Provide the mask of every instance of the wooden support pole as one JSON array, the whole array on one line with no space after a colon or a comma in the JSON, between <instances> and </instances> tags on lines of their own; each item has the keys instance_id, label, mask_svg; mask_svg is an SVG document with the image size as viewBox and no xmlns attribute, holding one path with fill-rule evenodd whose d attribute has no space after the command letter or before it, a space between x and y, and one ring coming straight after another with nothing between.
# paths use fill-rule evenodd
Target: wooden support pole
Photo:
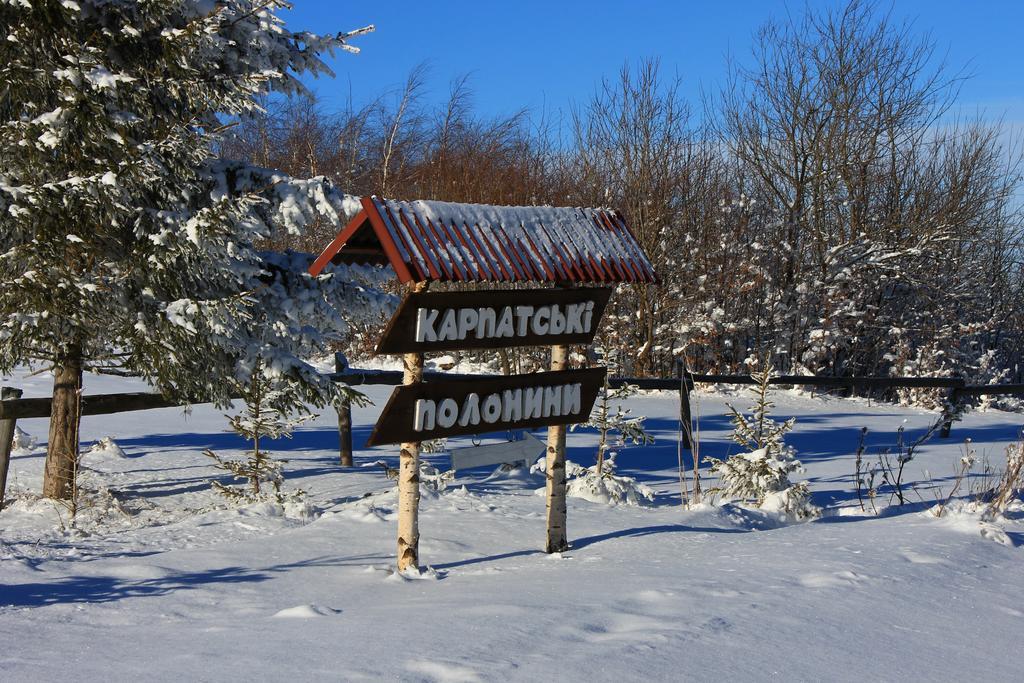
<instances>
[{"instance_id":1,"label":"wooden support pole","mask_svg":"<svg viewBox=\"0 0 1024 683\"><path fill-rule=\"evenodd\" d=\"M692 415L690 399L690 393L693 387L692 380L684 360L679 359L678 369L680 381L679 386L680 416L682 439L682 448L692 451L693 447L692 438Z\"/></svg>"},{"instance_id":2,"label":"wooden support pole","mask_svg":"<svg viewBox=\"0 0 1024 683\"><path fill-rule=\"evenodd\" d=\"M955 416L959 409L959 404L962 399L961 390L963 383L962 381L960 386L954 386L950 391L948 397L948 415L946 420L943 424L940 433L940 438L949 438L951 433L952 424Z\"/></svg>"},{"instance_id":3,"label":"wooden support pole","mask_svg":"<svg viewBox=\"0 0 1024 683\"><path fill-rule=\"evenodd\" d=\"M337 407L339 443L339 462L342 467L353 467L352 426L351 403L346 397ZM341 352L335 354L335 373L345 373L348 368L348 361Z\"/></svg>"},{"instance_id":4,"label":"wooden support pole","mask_svg":"<svg viewBox=\"0 0 1024 683\"><path fill-rule=\"evenodd\" d=\"M418 547L419 538L418 517L418 508L420 500L419 475L420 442L405 442L401 444L398 485L398 513L397 562L398 571L419 568ZM402 385L410 385L422 381L424 366L424 353L404 353L403 360L404 373ZM424 291L427 287L426 281L413 285L412 292Z\"/></svg>"},{"instance_id":5,"label":"wooden support pole","mask_svg":"<svg viewBox=\"0 0 1024 683\"><path fill-rule=\"evenodd\" d=\"M351 404L348 399L343 399L337 409L338 419L339 445L339 459L341 467L353 467L352 425Z\"/></svg>"},{"instance_id":6,"label":"wooden support pole","mask_svg":"<svg viewBox=\"0 0 1024 683\"><path fill-rule=\"evenodd\" d=\"M566 438L566 428L563 424L548 427L546 459L546 504L547 532L546 553L562 552L568 549L566 523L567 515L566 492L566 456L565 452ZM568 347L563 345L552 346L551 355L551 371L566 370L568 362Z\"/></svg>"},{"instance_id":7,"label":"wooden support pole","mask_svg":"<svg viewBox=\"0 0 1024 683\"><path fill-rule=\"evenodd\" d=\"M6 485L12 448L16 425L16 419L0 420L0 511L4 506ZM4 386L0 391L0 400L19 399L23 392L19 389Z\"/></svg>"}]
</instances>

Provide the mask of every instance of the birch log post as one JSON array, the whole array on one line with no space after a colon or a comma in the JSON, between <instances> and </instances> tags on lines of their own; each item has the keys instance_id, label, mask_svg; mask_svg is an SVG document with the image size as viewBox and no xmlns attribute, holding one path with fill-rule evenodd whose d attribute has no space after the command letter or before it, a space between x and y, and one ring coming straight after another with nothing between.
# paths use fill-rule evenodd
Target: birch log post
<instances>
[{"instance_id":1,"label":"birch log post","mask_svg":"<svg viewBox=\"0 0 1024 683\"><path fill-rule=\"evenodd\" d=\"M12 419L0 420L0 509L3 509L5 501L5 493L11 453L13 446L13 439L15 434L16 420ZM10 387L3 387L0 391L0 400L8 400L21 398L22 390Z\"/></svg>"},{"instance_id":2,"label":"birch log post","mask_svg":"<svg viewBox=\"0 0 1024 683\"><path fill-rule=\"evenodd\" d=\"M563 424L548 427L546 459L546 496L547 530L546 553L561 552L568 549L566 525L567 512L566 499L566 469L565 458L566 428ZM568 358L568 347L563 345L552 346L551 355L551 371L566 370Z\"/></svg>"},{"instance_id":3,"label":"birch log post","mask_svg":"<svg viewBox=\"0 0 1024 683\"><path fill-rule=\"evenodd\" d=\"M398 510L397 567L400 572L408 568L417 569L419 565L418 550L419 535L418 522L418 508L420 500L419 477L420 442L405 442L401 444L398 485ZM403 385L409 385L422 381L424 365L424 354L419 352L405 353L403 359L404 374ZM427 282L414 284L410 291L417 292L426 290Z\"/></svg>"}]
</instances>

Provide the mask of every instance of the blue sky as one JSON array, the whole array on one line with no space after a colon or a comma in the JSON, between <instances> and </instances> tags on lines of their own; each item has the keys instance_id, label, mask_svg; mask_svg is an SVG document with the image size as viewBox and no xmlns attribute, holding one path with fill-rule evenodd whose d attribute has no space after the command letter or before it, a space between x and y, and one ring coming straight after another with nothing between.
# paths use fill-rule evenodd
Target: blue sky
<instances>
[{"instance_id":1,"label":"blue sky","mask_svg":"<svg viewBox=\"0 0 1024 683\"><path fill-rule=\"evenodd\" d=\"M513 2L453 1L346 2L341 0L294 0L295 10L283 14L290 28L326 33L375 23L378 31L357 40L363 52L356 56L341 54L331 61L337 77L311 83L327 107L343 106L350 92L356 105L400 86L415 64L429 62L428 97L443 100L451 79L469 73L478 111L488 114L508 114L522 107L555 111L588 99L603 76L613 76L625 61L659 56L665 73L677 73L684 79L684 94L695 102L702 87L713 89L723 82L726 54L748 62L752 32L769 17L802 10L804 3L775 0L717 0L712 2L535 0ZM988 118L1002 117L1024 128L1024 0L893 0L892 16L913 22L913 32L930 33L951 66L974 74L961 92L961 107L970 114L980 111Z\"/></svg>"}]
</instances>

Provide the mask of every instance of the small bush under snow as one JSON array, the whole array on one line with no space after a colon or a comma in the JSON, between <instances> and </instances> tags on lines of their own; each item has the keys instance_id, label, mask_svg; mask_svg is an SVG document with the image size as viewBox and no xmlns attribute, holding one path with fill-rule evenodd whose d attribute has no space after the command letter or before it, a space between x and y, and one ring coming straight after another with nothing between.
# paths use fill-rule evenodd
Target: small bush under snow
<instances>
[{"instance_id":1,"label":"small bush under snow","mask_svg":"<svg viewBox=\"0 0 1024 683\"><path fill-rule=\"evenodd\" d=\"M30 435L20 428L16 426L12 442L12 453L22 455L30 453L36 448L38 441L36 437Z\"/></svg>"},{"instance_id":2,"label":"small bush under snow","mask_svg":"<svg viewBox=\"0 0 1024 683\"><path fill-rule=\"evenodd\" d=\"M113 438L108 436L101 439L92 445L87 452L87 454L120 458L124 458L128 456L123 449L119 446Z\"/></svg>"},{"instance_id":3,"label":"small bush under snow","mask_svg":"<svg viewBox=\"0 0 1024 683\"><path fill-rule=\"evenodd\" d=\"M615 461L611 458L604 461L600 474L597 466L584 467L572 461L566 460L566 496L609 505L628 505L637 506L653 502L655 495L654 491L648 487L637 482L634 478L615 474ZM544 473L546 469L546 459L542 457L531 468L530 473ZM546 489L540 489L537 493L543 493Z\"/></svg>"}]
</instances>

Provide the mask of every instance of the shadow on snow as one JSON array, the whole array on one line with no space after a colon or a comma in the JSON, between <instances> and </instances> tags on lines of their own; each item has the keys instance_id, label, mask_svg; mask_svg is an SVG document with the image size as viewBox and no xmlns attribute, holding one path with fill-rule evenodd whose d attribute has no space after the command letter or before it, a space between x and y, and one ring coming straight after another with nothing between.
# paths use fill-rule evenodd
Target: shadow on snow
<instances>
[{"instance_id":1,"label":"shadow on snow","mask_svg":"<svg viewBox=\"0 0 1024 683\"><path fill-rule=\"evenodd\" d=\"M388 561L392 558L375 555L365 555L346 558L318 558L257 569L237 566L232 566L193 572L175 572L164 577L136 580L110 576L70 576L53 581L12 584L5 586L2 604L14 607L39 607L61 604L100 603L114 602L129 598L160 596L174 591L198 589L213 584L235 584L264 582L277 574L300 568L362 565L372 561Z\"/></svg>"}]
</instances>

